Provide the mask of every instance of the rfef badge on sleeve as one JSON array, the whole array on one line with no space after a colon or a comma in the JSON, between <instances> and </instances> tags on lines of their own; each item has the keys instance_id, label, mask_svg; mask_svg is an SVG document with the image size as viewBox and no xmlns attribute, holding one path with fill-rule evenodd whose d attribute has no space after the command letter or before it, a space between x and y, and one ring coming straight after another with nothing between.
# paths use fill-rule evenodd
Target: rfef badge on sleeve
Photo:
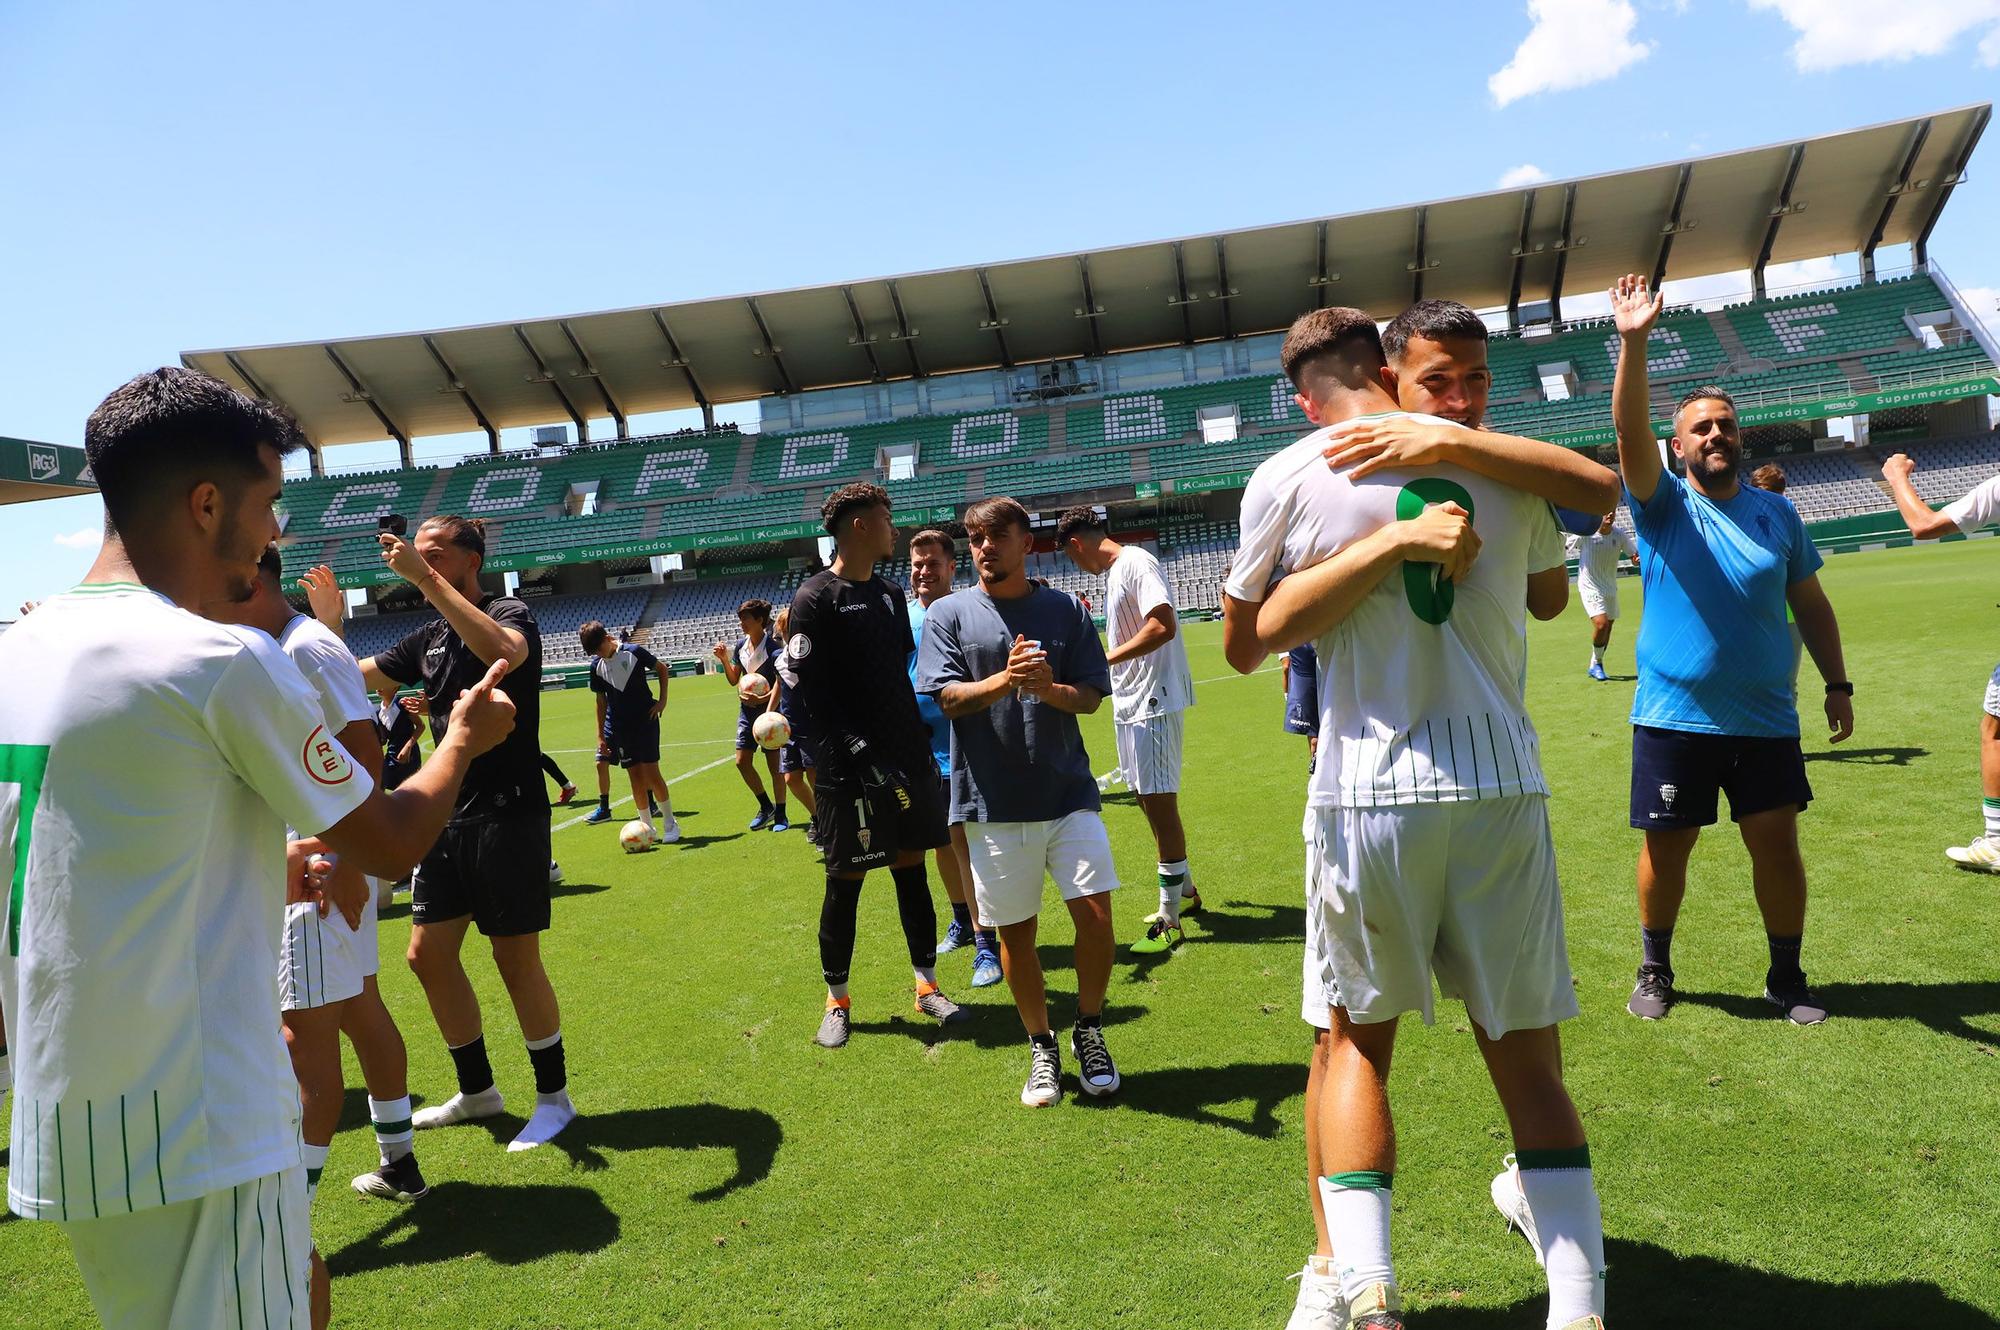
<instances>
[{"instance_id":1,"label":"rfef badge on sleeve","mask_svg":"<svg viewBox=\"0 0 2000 1330\"><path fill-rule=\"evenodd\" d=\"M307 740L302 751L302 759L306 772L318 783L331 786L345 783L352 777L353 767L344 750L328 735L323 725L315 728Z\"/></svg>"}]
</instances>

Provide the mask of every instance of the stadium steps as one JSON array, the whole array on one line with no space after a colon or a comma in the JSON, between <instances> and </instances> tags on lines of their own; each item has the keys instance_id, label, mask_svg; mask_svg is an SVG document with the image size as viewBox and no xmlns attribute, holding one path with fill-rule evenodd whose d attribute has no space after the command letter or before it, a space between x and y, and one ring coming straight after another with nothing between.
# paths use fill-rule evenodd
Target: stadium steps
<instances>
[{"instance_id":1,"label":"stadium steps","mask_svg":"<svg viewBox=\"0 0 2000 1330\"><path fill-rule=\"evenodd\" d=\"M451 481L454 469L446 467L439 467L434 472L431 483L416 514L410 514L410 528L413 533L415 526L427 517L441 511L439 507L445 490Z\"/></svg>"},{"instance_id":2,"label":"stadium steps","mask_svg":"<svg viewBox=\"0 0 2000 1330\"><path fill-rule=\"evenodd\" d=\"M739 491L748 484L759 435L747 432L743 434L736 461L731 473L731 477L728 488L732 492Z\"/></svg>"},{"instance_id":3,"label":"stadium steps","mask_svg":"<svg viewBox=\"0 0 2000 1330\"><path fill-rule=\"evenodd\" d=\"M1728 355L1727 365L1717 367L1718 376L1725 376L1731 367L1751 359L1751 354L1738 333L1721 310L1709 312L1706 317L1712 330Z\"/></svg>"},{"instance_id":4,"label":"stadium steps","mask_svg":"<svg viewBox=\"0 0 2000 1330\"><path fill-rule=\"evenodd\" d=\"M643 632L650 634L650 630L663 616L669 604L671 582L668 581L654 587L636 619L633 626L635 634Z\"/></svg>"},{"instance_id":5,"label":"stadium steps","mask_svg":"<svg viewBox=\"0 0 2000 1330\"><path fill-rule=\"evenodd\" d=\"M1053 452L1066 450L1068 446L1067 435L1067 412L1051 410L1048 412L1049 424L1048 451Z\"/></svg>"}]
</instances>

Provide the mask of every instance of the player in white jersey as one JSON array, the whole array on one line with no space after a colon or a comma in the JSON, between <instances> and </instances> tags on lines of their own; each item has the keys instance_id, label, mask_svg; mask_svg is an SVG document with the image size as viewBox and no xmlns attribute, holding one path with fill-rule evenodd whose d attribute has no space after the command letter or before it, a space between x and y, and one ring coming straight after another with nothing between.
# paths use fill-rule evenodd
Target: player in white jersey
<instances>
[{"instance_id":1,"label":"player in white jersey","mask_svg":"<svg viewBox=\"0 0 2000 1330\"><path fill-rule=\"evenodd\" d=\"M2000 476L1991 477L1940 510L1933 511L1918 494L1911 479L1917 464L1908 454L1897 453L1884 462L1882 472L1904 522L1918 540L1933 539L1959 533L1968 534L2000 522ZM1945 853L1951 861L1967 869L2000 874L2000 665L1996 665L1985 688L1980 718L1980 763L1982 832L1962 846L1947 847Z\"/></svg>"},{"instance_id":2,"label":"player in white jersey","mask_svg":"<svg viewBox=\"0 0 2000 1330\"><path fill-rule=\"evenodd\" d=\"M1602 662L1619 612L1617 573L1621 556L1638 565L1638 549L1631 534L1615 526L1616 511L1604 516L1595 534L1565 537L1567 549L1577 560L1577 592L1592 626L1591 652L1587 675L1597 681L1608 680Z\"/></svg>"},{"instance_id":3,"label":"player in white jersey","mask_svg":"<svg viewBox=\"0 0 2000 1330\"><path fill-rule=\"evenodd\" d=\"M64 1225L94 1307L105 1326L204 1330L238 1322L303 1327L309 1323L304 1171L299 1146L297 1092L284 1050L272 968L289 881L303 892L305 855L329 849L361 871L398 876L440 832L469 761L512 727L512 708L485 689L464 703L462 736L395 794L378 791L324 726L316 698L291 661L261 632L203 620L189 609L245 596L277 528L272 509L282 490L281 455L303 442L287 415L194 371L165 367L115 390L89 418L84 442L108 514L105 542L81 587L45 603L0 640L0 859L17 865L0 928L0 988L17 1083L7 1201L17 1215ZM285 846L285 823L322 836Z\"/></svg>"},{"instance_id":4,"label":"player in white jersey","mask_svg":"<svg viewBox=\"0 0 2000 1330\"><path fill-rule=\"evenodd\" d=\"M1550 1326L1592 1326L1602 1311L1602 1232L1581 1124L1563 1086L1556 1023L1576 1013L1535 734L1521 698L1530 582L1564 578L1549 502L1601 513L1616 503L1616 476L1586 459L1543 443L1469 432L1446 420L1404 415L1384 385L1385 356L1374 321L1360 310L1318 309L1295 322L1280 355L1309 420L1324 427L1261 464L1243 498L1242 546L1225 587L1225 650L1235 669L1253 670L1268 653L1313 640L1320 659L1321 746L1307 803L1307 885L1319 922L1323 981L1335 997L1319 1132L1325 1214L1352 1327L1400 1328L1400 1299L1389 1259L1388 1198L1396 1158L1386 1088L1397 1018L1412 1010L1431 1020L1431 981L1463 1000L1510 1124L1551 1290Z\"/></svg>"},{"instance_id":5,"label":"player in white jersey","mask_svg":"<svg viewBox=\"0 0 2000 1330\"><path fill-rule=\"evenodd\" d=\"M1178 807L1183 744L1183 714L1196 700L1184 644L1179 635L1176 598L1152 552L1135 545L1123 545L1111 538L1106 517L1093 507L1079 506L1063 511L1057 522L1057 545L1081 571L1106 578L1106 628L1112 645L1105 655L1112 672L1114 725L1120 767L1147 818L1156 843L1159 909L1146 919L1147 933L1130 947L1134 954L1164 954L1185 939L1180 916L1201 909L1189 864L1186 837Z\"/></svg>"}]
</instances>

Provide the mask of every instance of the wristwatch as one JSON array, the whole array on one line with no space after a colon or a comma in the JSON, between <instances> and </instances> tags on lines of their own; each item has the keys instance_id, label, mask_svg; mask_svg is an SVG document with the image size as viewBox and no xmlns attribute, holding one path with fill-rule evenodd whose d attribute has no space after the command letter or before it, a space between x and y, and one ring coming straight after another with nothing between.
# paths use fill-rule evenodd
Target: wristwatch
<instances>
[{"instance_id":1,"label":"wristwatch","mask_svg":"<svg viewBox=\"0 0 2000 1330\"><path fill-rule=\"evenodd\" d=\"M1838 692L1843 693L1852 698L1855 692L1854 685L1848 681L1826 682L1825 689L1828 694Z\"/></svg>"}]
</instances>

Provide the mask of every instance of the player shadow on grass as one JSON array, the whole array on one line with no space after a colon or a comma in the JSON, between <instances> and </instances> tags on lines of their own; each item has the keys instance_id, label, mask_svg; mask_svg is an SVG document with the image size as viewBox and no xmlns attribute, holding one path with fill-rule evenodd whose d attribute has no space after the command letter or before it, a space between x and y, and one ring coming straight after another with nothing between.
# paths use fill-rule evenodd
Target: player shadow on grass
<instances>
[{"instance_id":1,"label":"player shadow on grass","mask_svg":"<svg viewBox=\"0 0 2000 1330\"><path fill-rule=\"evenodd\" d=\"M1941 1034L1990 1048L2000 1044L2000 981L1927 983L1869 982L1814 984L1814 989L1831 1012L1830 1021L1865 1019L1914 1020ZM1777 1009L1760 997L1750 994L1681 991L1676 1001L1713 1008L1740 1019L1779 1020ZM1971 1022L1978 1017L1992 1018L1984 1028Z\"/></svg>"},{"instance_id":2,"label":"player shadow on grass","mask_svg":"<svg viewBox=\"0 0 2000 1330\"><path fill-rule=\"evenodd\" d=\"M583 1186L501 1185L449 1181L437 1183L423 1201L401 1208L371 1234L325 1256L334 1278L378 1269L415 1266L482 1257L503 1265L520 1265L561 1253L583 1254L607 1248L620 1237L620 1221L594 1190Z\"/></svg>"},{"instance_id":3,"label":"player shadow on grass","mask_svg":"<svg viewBox=\"0 0 2000 1330\"><path fill-rule=\"evenodd\" d=\"M576 1167L592 1173L612 1167L606 1154L649 1149L728 1150L735 1154L735 1171L720 1183L691 1193L688 1199L705 1204L762 1181L769 1174L784 1135L777 1119L760 1110L705 1103L581 1114L542 1150L560 1150ZM504 1145L518 1133L523 1121L510 1115L481 1120L497 1144Z\"/></svg>"},{"instance_id":4,"label":"player shadow on grass","mask_svg":"<svg viewBox=\"0 0 2000 1330\"><path fill-rule=\"evenodd\" d=\"M1800 1328L1921 1326L1928 1330L1992 1330L2000 1320L1929 1283L1843 1284L1793 1277L1706 1256L1677 1254L1655 1244L1610 1238L1606 1243L1610 1323L1622 1330L1769 1330L1770 1326ZM1539 1293L1505 1308L1469 1308L1447 1304L1428 1305L1411 1319L1436 1330L1537 1330L1545 1324L1546 1295Z\"/></svg>"},{"instance_id":5,"label":"player shadow on grass","mask_svg":"<svg viewBox=\"0 0 2000 1330\"><path fill-rule=\"evenodd\" d=\"M611 890L607 884L566 879L564 882L551 884L549 890L551 898L597 894ZM379 910L378 918L384 921L408 918L411 913L411 901L408 895L404 895L389 906Z\"/></svg>"},{"instance_id":6,"label":"player shadow on grass","mask_svg":"<svg viewBox=\"0 0 2000 1330\"><path fill-rule=\"evenodd\" d=\"M913 1014L893 1014L885 1020L853 1021L850 1028L854 1037L895 1033L927 1045L962 1041L983 1050L1013 1049L1025 1044L1026 1038L1016 1011L1004 987L989 990L999 995L998 1003L965 1005L969 1019L949 1026ZM1076 1018L1075 994L1051 991L1047 995L1051 1026L1064 1041ZM1144 1005L1108 1003L1103 1014L1104 1025L1112 1028L1145 1017L1150 1011Z\"/></svg>"},{"instance_id":7,"label":"player shadow on grass","mask_svg":"<svg viewBox=\"0 0 2000 1330\"><path fill-rule=\"evenodd\" d=\"M1929 750L1918 747L1882 747L1878 748L1837 748L1803 753L1803 760L1809 762L1821 761L1863 765L1907 766L1915 760L1929 756Z\"/></svg>"},{"instance_id":8,"label":"player shadow on grass","mask_svg":"<svg viewBox=\"0 0 2000 1330\"><path fill-rule=\"evenodd\" d=\"M1240 1063L1217 1067L1128 1070L1118 1093L1099 1100L1080 1095L1076 1102L1093 1107L1124 1108L1180 1118L1197 1124L1223 1128L1260 1139L1275 1139L1283 1125L1276 1111L1283 1103L1304 1093L1308 1068L1304 1059L1292 1063ZM1248 1103L1249 1116L1216 1111L1218 1107Z\"/></svg>"}]
</instances>

